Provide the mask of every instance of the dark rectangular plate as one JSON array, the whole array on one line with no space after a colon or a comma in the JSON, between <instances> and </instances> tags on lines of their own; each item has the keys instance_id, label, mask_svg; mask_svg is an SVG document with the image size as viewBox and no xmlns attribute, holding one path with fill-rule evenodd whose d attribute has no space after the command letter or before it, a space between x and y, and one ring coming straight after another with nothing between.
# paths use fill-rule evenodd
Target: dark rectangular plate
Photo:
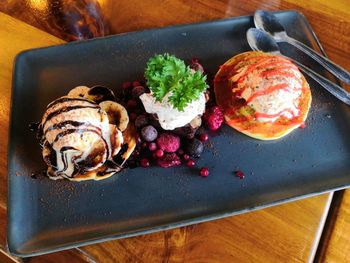
<instances>
[{"instance_id":1,"label":"dark rectangular plate","mask_svg":"<svg viewBox=\"0 0 350 263\"><path fill-rule=\"evenodd\" d=\"M199 177L197 170L182 167L171 169L152 168L146 169L141 168L126 170L119 175L103 181L91 181L80 183L65 181L53 181L44 178L34 179L30 175L45 168L35 134L28 129L29 124L40 119L48 103L64 94L77 85L91 85L101 84L118 90L122 83L142 77L146 61L156 53L168 52L188 61L193 57L198 57L210 74L214 74L220 65L235 54L249 50L245 35L247 29L253 26L252 16L203 23L178 26L132 33L23 52L17 57L14 76L9 154L8 242L11 253L21 256L30 256L97 242L168 229L237 214L328 191L348 187L350 183L350 108L336 100L313 81L309 79L313 97L312 107L304 129L298 129L285 138L275 141L260 141L247 137L226 126L218 135L210 139L212 144L197 163L197 167L208 166L211 174L208 178ZM305 17L294 11L284 11L277 14L290 35L318 50L320 46ZM291 48L285 48L286 52L325 75L323 70ZM242 181L233 175L233 170L241 169L247 176Z\"/></svg>"}]
</instances>

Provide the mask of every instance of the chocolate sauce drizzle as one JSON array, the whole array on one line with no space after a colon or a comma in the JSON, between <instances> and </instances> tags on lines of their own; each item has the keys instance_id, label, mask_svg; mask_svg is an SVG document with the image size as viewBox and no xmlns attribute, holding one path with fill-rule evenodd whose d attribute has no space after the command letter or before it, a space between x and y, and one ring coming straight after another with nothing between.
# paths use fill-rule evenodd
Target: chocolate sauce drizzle
<instances>
[{"instance_id":1,"label":"chocolate sauce drizzle","mask_svg":"<svg viewBox=\"0 0 350 263\"><path fill-rule=\"evenodd\" d=\"M96 130L85 128L87 129L68 129L57 134L52 144L52 147L54 147L54 145L57 141L63 137L76 132L83 133L87 132L91 132L97 134L103 142L105 146L107 158L108 158L109 154L109 148L107 143L105 139L102 137L101 132L97 132ZM64 151L62 151L62 148L66 148L63 150L68 150L73 147L62 147L60 151L61 156L63 164L64 164L64 169L61 171L65 171L67 168L67 160L64 159Z\"/></svg>"},{"instance_id":2,"label":"chocolate sauce drizzle","mask_svg":"<svg viewBox=\"0 0 350 263\"><path fill-rule=\"evenodd\" d=\"M63 169L59 171L56 172L60 172L64 171L68 168L68 164L67 157L64 153L65 151L70 150L77 150L73 147L69 146L65 146L60 149L60 156L62 161L64 165Z\"/></svg>"},{"instance_id":3,"label":"chocolate sauce drizzle","mask_svg":"<svg viewBox=\"0 0 350 263\"><path fill-rule=\"evenodd\" d=\"M69 120L67 120L53 125L47 128L45 132L44 133L45 137L48 132L53 130L60 129L66 126L66 125L70 125L74 127L79 128L82 126L87 126L95 128L97 131L101 132L101 129L98 127L91 124L87 122L81 122Z\"/></svg>"},{"instance_id":4,"label":"chocolate sauce drizzle","mask_svg":"<svg viewBox=\"0 0 350 263\"><path fill-rule=\"evenodd\" d=\"M44 123L42 124L43 126L44 127L47 122L54 117L62 113L71 111L77 109L90 108L100 110L100 107L97 105L91 106L87 106L80 105L76 106L68 106L68 107L57 110L49 114L48 115L46 118Z\"/></svg>"},{"instance_id":5,"label":"chocolate sauce drizzle","mask_svg":"<svg viewBox=\"0 0 350 263\"><path fill-rule=\"evenodd\" d=\"M81 98L66 97L62 97L58 99L56 99L56 100L52 102L47 105L47 109L51 108L52 107L57 104L69 101L82 101L87 102L93 105L95 105L95 103L94 102L87 99Z\"/></svg>"},{"instance_id":6,"label":"chocolate sauce drizzle","mask_svg":"<svg viewBox=\"0 0 350 263\"><path fill-rule=\"evenodd\" d=\"M89 95L94 97L93 101L80 97L61 97L50 103L47 107L48 114L41 122L37 127L33 124L30 128L38 130L37 134L40 138L42 147L47 149L44 158L49 167L48 171L51 177L59 177L73 178L77 175L96 170L96 176L100 177L110 173L119 171L122 169L120 165L111 160L109 160L113 152L113 148L110 149L109 142L112 147L117 143L115 131L109 136L112 138L104 138L101 127L96 126L87 121L81 121L72 119L59 122L53 120L52 123L47 123L58 115L79 109L93 109L100 113L101 122L104 112L98 104L96 100L106 101L106 98L115 101L113 92L105 92L102 87L96 87L90 90ZM88 132L95 133L98 137L96 147L91 148L89 154L82 159L83 152L77 148L70 146L63 146L58 150L53 150L59 145L58 143L62 138L71 134L77 134L82 139L83 134ZM52 130L59 130L51 144L46 139L46 135ZM118 159L122 159L121 155L128 150L128 145L123 144L118 154ZM57 162L58 158L62 159L63 168L59 169ZM66 173L71 163L75 169L68 174ZM71 158L67 151L78 151L72 154ZM65 105L58 105L58 103L72 102ZM57 105L57 110L51 108ZM45 125L51 125L44 130ZM105 160L102 166L97 166ZM103 142L102 144L99 140Z\"/></svg>"}]
</instances>

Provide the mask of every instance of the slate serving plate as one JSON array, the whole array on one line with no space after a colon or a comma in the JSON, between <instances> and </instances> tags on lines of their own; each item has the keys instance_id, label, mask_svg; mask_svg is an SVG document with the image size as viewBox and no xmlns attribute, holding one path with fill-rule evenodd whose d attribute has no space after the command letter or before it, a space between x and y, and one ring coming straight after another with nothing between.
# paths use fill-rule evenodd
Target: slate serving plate
<instances>
[{"instance_id":1,"label":"slate serving plate","mask_svg":"<svg viewBox=\"0 0 350 263\"><path fill-rule=\"evenodd\" d=\"M198 168L206 165L210 170L209 178L200 178L196 169L180 168L169 169L153 168L146 169L140 168L126 170L119 175L100 182L91 181L80 183L65 181L52 181L42 177L34 179L30 175L45 168L35 134L27 128L29 124L40 119L48 103L64 94L77 85L105 85L117 91L123 82L141 78L147 59L157 53L168 52L188 61L193 57L198 57L208 72L213 75L220 65L235 54L249 50L245 35L247 29L253 26L252 17L248 16L204 23L178 26L132 33L28 51L18 54L14 74L9 152L8 242L11 253L21 256L31 256L98 242L173 228L237 214L349 186L350 182L350 108L339 102L309 78L313 96L312 106L305 129L298 129L283 139L270 142L258 141L241 134L226 126L215 136L210 139L211 143L197 164ZM321 49L316 37L304 16L294 11L284 11L276 14L290 35L316 49ZM285 52L321 73L326 74L321 68L290 47L282 46ZM246 174L244 181L234 176L232 172L238 169Z\"/></svg>"}]
</instances>

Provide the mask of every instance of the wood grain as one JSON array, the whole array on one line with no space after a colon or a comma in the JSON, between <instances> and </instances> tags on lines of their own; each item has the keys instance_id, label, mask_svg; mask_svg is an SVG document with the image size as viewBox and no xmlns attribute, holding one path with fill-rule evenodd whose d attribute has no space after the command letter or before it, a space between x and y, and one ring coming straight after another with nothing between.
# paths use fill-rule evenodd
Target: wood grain
<instances>
[{"instance_id":1,"label":"wood grain","mask_svg":"<svg viewBox=\"0 0 350 263\"><path fill-rule=\"evenodd\" d=\"M81 248L87 252L99 262L231 262L280 262L282 258L284 262L307 262L321 218L324 212L329 195L319 196L237 216L195 225L148 235L102 243Z\"/></svg>"},{"instance_id":2,"label":"wood grain","mask_svg":"<svg viewBox=\"0 0 350 263\"><path fill-rule=\"evenodd\" d=\"M64 43L64 41L17 20L0 12L0 25L5 25L0 27L0 54L0 78L1 82L0 97L0 126L0 186L0 262L13 262L18 259L11 257L6 258L4 253L7 249L6 244L6 209L7 187L7 155L8 135L9 117L11 90L13 63L16 55L23 50L34 48L47 46ZM68 259L72 259L72 262L89 262L88 257L81 253L75 250L69 250L71 251L55 253L58 256L47 255L36 258L34 262L57 262L56 259L63 260L59 262L67 262Z\"/></svg>"},{"instance_id":3,"label":"wood grain","mask_svg":"<svg viewBox=\"0 0 350 263\"><path fill-rule=\"evenodd\" d=\"M93 262L267 262L306 262L315 246L317 231L321 226L320 222L326 211L329 195L323 195L234 217L158 233L137 237L112 241L84 247L79 250L72 250L31 258L28 262ZM348 0L325 1L321 0L300 1L296 0L254 0L250 1L236 0L222 0L218 1L202 0L187 1L183 0L161 1L146 0L142 1L130 0L102 0L92 1L103 23L104 29L99 28L99 21L95 21L96 15L91 18L84 12L86 19L82 23L94 34L79 35L79 30L73 31L74 27L66 27L66 22L57 22L65 13L61 11L56 13L52 2L64 2L64 0L2 0L0 4L0 10L66 40L91 37L108 33L119 33L176 24L190 23L241 15L251 14L258 8L270 10L285 9L295 9L304 13L312 26L330 58L350 71L350 12ZM2 86L0 93L0 135L1 144L0 151L0 200L3 210L0 214L0 225L5 226L7 144L9 105L10 98L12 63L15 54L24 49L55 44L62 41L4 15L0 15L0 49L0 63L1 67L0 76ZM341 222L334 229L337 238L331 238L326 250L331 256L323 258L334 262L342 262L348 259L344 254L348 248L348 237L345 232L349 230L349 204L344 203L344 208L339 216ZM1 235L3 245L5 235L3 231Z\"/></svg>"},{"instance_id":4,"label":"wood grain","mask_svg":"<svg viewBox=\"0 0 350 263\"><path fill-rule=\"evenodd\" d=\"M21 51L27 49L46 46L63 43L63 41L55 37L45 33L35 28L24 23L19 23L19 21L8 16L0 12L0 50L1 48L0 57L0 77L1 81L0 96L0 146L0 181L1 179L0 188L0 204L6 205L7 181L7 155L8 139L9 117L10 106L11 88L13 64L16 55Z\"/></svg>"},{"instance_id":5,"label":"wood grain","mask_svg":"<svg viewBox=\"0 0 350 263\"><path fill-rule=\"evenodd\" d=\"M350 66L348 62L350 58L350 15L349 0L337 0L333 1L315 0L306 1L294 0L253 0L249 1L237 0L219 0L215 1L205 0L195 0L191 1L181 0L164 1L156 0L121 0L117 1L111 0L80 0L76 2L86 1L95 11L88 15L85 9L81 7L85 23L94 34L87 34L79 35L77 30L68 26L69 24L67 13L71 8L65 7L68 0L3 0L0 4L0 10L63 39L70 40L81 38L93 37L99 34L113 34L170 25L191 23L235 16L250 15L257 9L275 10L294 9L304 13L311 24L327 53L333 60L350 70ZM101 17L104 29L89 21L95 21L97 16Z\"/></svg>"},{"instance_id":6,"label":"wood grain","mask_svg":"<svg viewBox=\"0 0 350 263\"><path fill-rule=\"evenodd\" d=\"M350 197L350 191L346 190L342 196L340 201L335 208L334 207L335 212L330 219L328 229L325 230L326 234L326 239L323 243L320 249L320 254L318 258L318 262L350 262Z\"/></svg>"}]
</instances>

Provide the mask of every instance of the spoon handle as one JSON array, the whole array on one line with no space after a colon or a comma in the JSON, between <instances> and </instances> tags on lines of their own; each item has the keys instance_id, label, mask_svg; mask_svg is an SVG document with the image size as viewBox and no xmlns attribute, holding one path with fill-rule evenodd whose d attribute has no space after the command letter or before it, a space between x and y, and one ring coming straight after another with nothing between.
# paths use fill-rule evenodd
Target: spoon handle
<instances>
[{"instance_id":1,"label":"spoon handle","mask_svg":"<svg viewBox=\"0 0 350 263\"><path fill-rule=\"evenodd\" d=\"M276 41L281 41L286 42L294 46L312 58L320 64L335 76L342 81L350 85L350 73L343 68L331 61L327 58L321 55L309 47L299 41L287 36L282 36L284 37L279 39Z\"/></svg>"},{"instance_id":2,"label":"spoon handle","mask_svg":"<svg viewBox=\"0 0 350 263\"><path fill-rule=\"evenodd\" d=\"M296 61L289 58L291 60L296 64L297 64L300 69L306 74L312 78L317 82L329 92L337 98L342 101L348 105L350 105L350 94L344 89L340 86L332 82L326 78L315 72L307 67Z\"/></svg>"}]
</instances>

